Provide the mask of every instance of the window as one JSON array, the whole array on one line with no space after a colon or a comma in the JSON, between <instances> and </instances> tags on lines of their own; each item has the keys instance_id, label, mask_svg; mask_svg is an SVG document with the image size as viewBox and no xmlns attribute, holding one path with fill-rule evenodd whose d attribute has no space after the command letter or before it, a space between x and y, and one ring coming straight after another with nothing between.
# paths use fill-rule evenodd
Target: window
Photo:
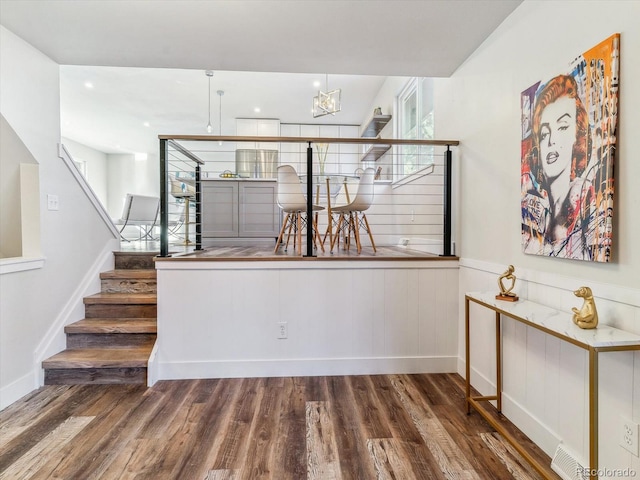
<instances>
[{"instance_id":1,"label":"window","mask_svg":"<svg viewBox=\"0 0 640 480\"><path fill-rule=\"evenodd\" d=\"M433 83L432 78L412 78L397 97L398 115L399 120L397 137L403 139L421 140L434 138ZM395 164L396 180L417 172L433 164L433 147L403 146L398 149Z\"/></svg>"}]
</instances>

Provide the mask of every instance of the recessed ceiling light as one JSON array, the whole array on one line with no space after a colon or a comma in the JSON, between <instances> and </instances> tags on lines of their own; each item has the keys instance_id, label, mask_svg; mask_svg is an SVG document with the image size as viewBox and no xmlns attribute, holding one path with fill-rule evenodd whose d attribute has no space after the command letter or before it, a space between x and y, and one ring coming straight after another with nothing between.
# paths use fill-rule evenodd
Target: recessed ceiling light
<instances>
[{"instance_id":1,"label":"recessed ceiling light","mask_svg":"<svg viewBox=\"0 0 640 480\"><path fill-rule=\"evenodd\" d=\"M258 107L255 107L254 110L255 113L258 113L262 110Z\"/></svg>"},{"instance_id":2,"label":"recessed ceiling light","mask_svg":"<svg viewBox=\"0 0 640 480\"><path fill-rule=\"evenodd\" d=\"M84 86L88 89L93 89L94 87L94 85L90 82L85 82Z\"/></svg>"},{"instance_id":3,"label":"recessed ceiling light","mask_svg":"<svg viewBox=\"0 0 640 480\"><path fill-rule=\"evenodd\" d=\"M145 122L144 121L143 126L148 127L150 126L149 122Z\"/></svg>"},{"instance_id":4,"label":"recessed ceiling light","mask_svg":"<svg viewBox=\"0 0 640 480\"><path fill-rule=\"evenodd\" d=\"M320 87L321 84L320 81L314 81L313 84L313 86L317 88Z\"/></svg>"}]
</instances>

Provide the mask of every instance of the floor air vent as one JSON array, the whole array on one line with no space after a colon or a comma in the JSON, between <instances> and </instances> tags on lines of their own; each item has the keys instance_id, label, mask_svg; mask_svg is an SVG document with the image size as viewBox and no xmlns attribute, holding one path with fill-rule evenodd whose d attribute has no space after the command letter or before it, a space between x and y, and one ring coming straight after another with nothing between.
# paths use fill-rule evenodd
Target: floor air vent
<instances>
[{"instance_id":1,"label":"floor air vent","mask_svg":"<svg viewBox=\"0 0 640 480\"><path fill-rule=\"evenodd\" d=\"M551 468L564 480L589 480L588 468L581 464L573 453L568 450L562 443L557 448L551 463Z\"/></svg>"}]
</instances>

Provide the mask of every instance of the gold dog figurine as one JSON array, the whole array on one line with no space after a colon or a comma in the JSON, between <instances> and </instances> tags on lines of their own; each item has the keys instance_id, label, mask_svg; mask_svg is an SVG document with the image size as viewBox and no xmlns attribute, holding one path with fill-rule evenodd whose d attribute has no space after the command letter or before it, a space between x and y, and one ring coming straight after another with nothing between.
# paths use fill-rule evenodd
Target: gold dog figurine
<instances>
[{"instance_id":1,"label":"gold dog figurine","mask_svg":"<svg viewBox=\"0 0 640 480\"><path fill-rule=\"evenodd\" d=\"M592 329L597 327L598 323L598 316L594 299L590 287L583 286L573 292L576 296L584 299L584 303L580 309L573 307L572 310L574 313L573 318L573 322L581 328L584 329Z\"/></svg>"}]
</instances>

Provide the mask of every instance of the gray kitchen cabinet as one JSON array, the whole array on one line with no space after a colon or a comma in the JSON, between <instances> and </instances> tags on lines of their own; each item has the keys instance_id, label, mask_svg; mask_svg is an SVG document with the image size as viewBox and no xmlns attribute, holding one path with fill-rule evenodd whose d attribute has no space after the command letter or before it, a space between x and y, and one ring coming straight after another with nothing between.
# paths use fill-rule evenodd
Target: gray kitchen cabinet
<instances>
[{"instance_id":1,"label":"gray kitchen cabinet","mask_svg":"<svg viewBox=\"0 0 640 480\"><path fill-rule=\"evenodd\" d=\"M209 244L220 244L224 242L246 245L261 239L273 242L279 233L280 225L280 210L277 204L277 181L243 180L203 180L202 185L202 239L205 246Z\"/></svg>"}]
</instances>

